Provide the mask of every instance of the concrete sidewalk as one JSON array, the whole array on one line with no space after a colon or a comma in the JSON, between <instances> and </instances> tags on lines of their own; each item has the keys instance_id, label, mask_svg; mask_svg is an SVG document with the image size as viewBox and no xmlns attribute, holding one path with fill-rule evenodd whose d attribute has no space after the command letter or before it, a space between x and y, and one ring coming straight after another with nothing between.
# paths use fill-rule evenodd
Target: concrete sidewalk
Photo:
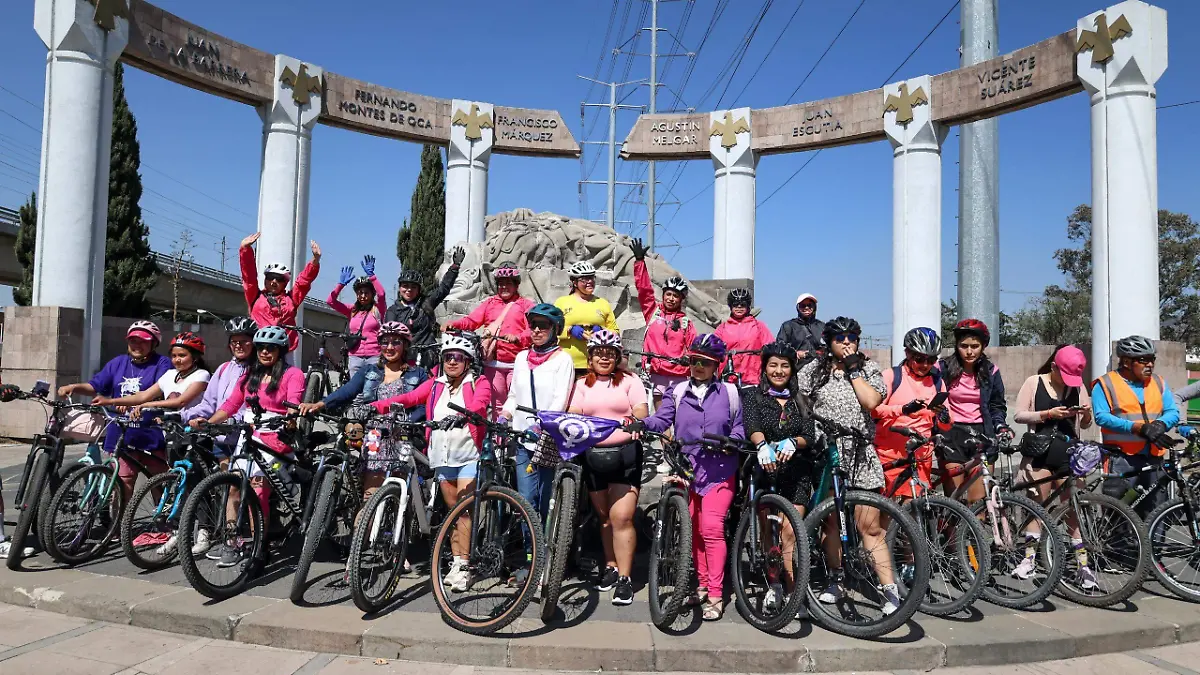
<instances>
[{"instance_id":1,"label":"concrete sidewalk","mask_svg":"<svg viewBox=\"0 0 1200 675\"><path fill-rule=\"evenodd\" d=\"M436 663L338 655L321 651L298 651L205 638L185 637L155 630L71 617L29 608L0 604L0 672L9 675L209 675L213 673L252 672L258 675L542 675L564 671L511 669L482 666L454 666ZM948 668L937 671L946 675L1054 674L1135 672L1147 675L1194 675L1189 666L1200 662L1200 645L1178 645L1167 647L1016 666ZM887 670L880 673L900 673L904 671Z\"/></svg>"}]
</instances>

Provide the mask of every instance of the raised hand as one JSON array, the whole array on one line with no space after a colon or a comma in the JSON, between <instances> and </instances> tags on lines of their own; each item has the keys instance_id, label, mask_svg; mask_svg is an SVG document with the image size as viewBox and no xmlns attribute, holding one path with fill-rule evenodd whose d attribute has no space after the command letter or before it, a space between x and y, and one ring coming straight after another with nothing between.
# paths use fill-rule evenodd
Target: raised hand
<instances>
[{"instance_id":1,"label":"raised hand","mask_svg":"<svg viewBox=\"0 0 1200 675\"><path fill-rule=\"evenodd\" d=\"M350 283L354 278L354 268L351 266L346 266L340 269L339 285L344 286Z\"/></svg>"},{"instance_id":2,"label":"raised hand","mask_svg":"<svg viewBox=\"0 0 1200 675\"><path fill-rule=\"evenodd\" d=\"M643 243L642 239L638 238L634 238L630 244L636 261L644 261L647 251L647 250Z\"/></svg>"},{"instance_id":3,"label":"raised hand","mask_svg":"<svg viewBox=\"0 0 1200 675\"><path fill-rule=\"evenodd\" d=\"M375 268L376 260L374 256L370 255L365 255L361 264L364 273L368 276L375 276Z\"/></svg>"},{"instance_id":4,"label":"raised hand","mask_svg":"<svg viewBox=\"0 0 1200 675\"><path fill-rule=\"evenodd\" d=\"M451 261L454 266L458 266L462 263L465 258L465 251L463 247L458 246L453 249Z\"/></svg>"},{"instance_id":5,"label":"raised hand","mask_svg":"<svg viewBox=\"0 0 1200 675\"><path fill-rule=\"evenodd\" d=\"M314 262L318 262L321 257L322 253L321 249L315 240L310 240L310 248L313 258Z\"/></svg>"},{"instance_id":6,"label":"raised hand","mask_svg":"<svg viewBox=\"0 0 1200 675\"><path fill-rule=\"evenodd\" d=\"M253 244L260 238L261 234L260 232L257 232L248 236L242 240L240 246L245 247L249 246Z\"/></svg>"}]
</instances>

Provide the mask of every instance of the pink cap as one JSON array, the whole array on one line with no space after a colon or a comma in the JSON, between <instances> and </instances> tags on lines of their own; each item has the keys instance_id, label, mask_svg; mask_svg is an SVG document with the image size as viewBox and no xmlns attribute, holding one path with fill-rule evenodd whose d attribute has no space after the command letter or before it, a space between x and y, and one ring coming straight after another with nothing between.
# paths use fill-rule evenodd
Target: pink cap
<instances>
[{"instance_id":1,"label":"pink cap","mask_svg":"<svg viewBox=\"0 0 1200 675\"><path fill-rule=\"evenodd\" d=\"M1054 362L1065 385L1071 387L1081 387L1083 383L1082 375L1086 362L1086 357L1080 349L1072 345L1068 345L1059 350L1055 356Z\"/></svg>"},{"instance_id":2,"label":"pink cap","mask_svg":"<svg viewBox=\"0 0 1200 675\"><path fill-rule=\"evenodd\" d=\"M152 343L155 339L155 336L148 331L143 329L132 329L127 334L127 338L138 338Z\"/></svg>"}]
</instances>

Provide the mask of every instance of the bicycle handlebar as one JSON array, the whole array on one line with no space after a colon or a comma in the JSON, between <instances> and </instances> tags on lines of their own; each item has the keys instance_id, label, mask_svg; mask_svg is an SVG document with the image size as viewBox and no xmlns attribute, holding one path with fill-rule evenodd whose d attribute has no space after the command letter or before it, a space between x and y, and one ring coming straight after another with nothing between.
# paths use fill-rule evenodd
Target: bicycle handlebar
<instances>
[{"instance_id":1,"label":"bicycle handlebar","mask_svg":"<svg viewBox=\"0 0 1200 675\"><path fill-rule=\"evenodd\" d=\"M309 337L325 339L342 338L347 338L354 334L345 332L321 331L303 327L290 325L280 325L279 327L287 330L291 330L300 333Z\"/></svg>"},{"instance_id":2,"label":"bicycle handlebar","mask_svg":"<svg viewBox=\"0 0 1200 675\"><path fill-rule=\"evenodd\" d=\"M673 357L661 354L650 352L629 349L625 350L627 355L631 355L640 356L645 358L661 360L678 365L683 365L685 366L690 364L690 360L683 356L677 357Z\"/></svg>"},{"instance_id":3,"label":"bicycle handlebar","mask_svg":"<svg viewBox=\"0 0 1200 675\"><path fill-rule=\"evenodd\" d=\"M727 449L743 452L754 452L757 450L750 441L743 439L736 439L722 435L705 433L702 440L700 442L705 445L718 444L722 450Z\"/></svg>"}]
</instances>

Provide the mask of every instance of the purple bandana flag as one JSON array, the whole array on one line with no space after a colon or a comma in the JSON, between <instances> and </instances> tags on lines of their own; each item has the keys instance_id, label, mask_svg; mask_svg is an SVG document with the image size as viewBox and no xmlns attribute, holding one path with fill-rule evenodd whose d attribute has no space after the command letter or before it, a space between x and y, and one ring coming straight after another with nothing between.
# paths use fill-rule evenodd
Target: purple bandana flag
<instances>
[{"instance_id":1,"label":"purple bandana flag","mask_svg":"<svg viewBox=\"0 0 1200 675\"><path fill-rule=\"evenodd\" d=\"M539 411L538 416L543 430L551 436L559 450L561 457L565 460L570 460L608 438L614 431L622 426L620 421L572 413L545 411Z\"/></svg>"}]
</instances>

